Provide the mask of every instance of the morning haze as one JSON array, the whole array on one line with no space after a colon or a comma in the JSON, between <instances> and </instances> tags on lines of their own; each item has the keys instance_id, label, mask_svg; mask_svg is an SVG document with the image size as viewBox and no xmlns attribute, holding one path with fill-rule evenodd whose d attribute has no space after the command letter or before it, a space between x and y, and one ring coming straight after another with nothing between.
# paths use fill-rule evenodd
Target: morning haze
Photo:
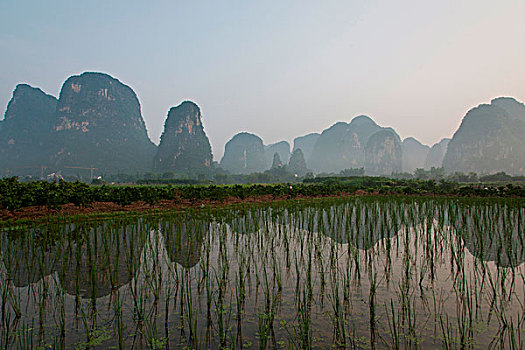
<instances>
[{"instance_id":1,"label":"morning haze","mask_svg":"<svg viewBox=\"0 0 525 350\"><path fill-rule=\"evenodd\" d=\"M5 109L0 131L0 349L475 349L480 348L525 349L525 90L525 1L374 0L188 1L64 1L0 0L0 107Z\"/></svg>"},{"instance_id":2,"label":"morning haze","mask_svg":"<svg viewBox=\"0 0 525 350\"><path fill-rule=\"evenodd\" d=\"M323 130L338 121L348 122L357 115L366 114L380 125L394 127L402 139L411 136L430 146L445 137L451 138L469 109L498 96L511 96L521 101L525 100L525 48L522 44L525 25L522 16L525 6L522 1L493 1L385 2L288 1L282 2L170 2L138 3L126 1L73 3L69 1L44 2L2 1L0 8L0 64L5 68L0 79L0 104L5 109L16 84L25 82L57 97L62 83L69 76L87 71L106 72L133 88L139 99L149 136L157 145L169 109L186 100L194 101L201 108L204 127L211 144L215 161L220 161L226 142L239 132L246 131L259 135L267 145L284 139L291 143L295 137Z\"/></svg>"}]
</instances>

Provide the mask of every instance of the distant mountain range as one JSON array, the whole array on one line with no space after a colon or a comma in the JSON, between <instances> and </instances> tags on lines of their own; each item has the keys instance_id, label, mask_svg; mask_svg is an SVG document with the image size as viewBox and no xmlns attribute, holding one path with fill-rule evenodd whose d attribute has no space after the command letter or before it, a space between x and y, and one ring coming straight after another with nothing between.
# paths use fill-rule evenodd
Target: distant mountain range
<instances>
[{"instance_id":1,"label":"distant mountain range","mask_svg":"<svg viewBox=\"0 0 525 350\"><path fill-rule=\"evenodd\" d=\"M148 137L137 97L131 88L107 74L88 72L69 78L64 82L58 99L26 84L16 86L0 126L0 176L25 175L39 176L53 172L77 173L86 169L99 174L110 174L139 172L182 173L190 176L210 172L217 167L234 174L245 174L264 171L281 164L300 176L309 171L316 173L338 173L344 169L363 168L368 175L389 175L393 173L412 172L419 168L443 167L448 172L475 172L481 174L503 171L513 175L525 175L525 106L511 97L502 97L472 109L467 113L452 139L446 138L431 146L424 145L412 137L402 140L394 129L377 125L369 116L357 116L348 123L338 122L320 133L314 133L294 138L293 149L285 140L267 146L257 135L245 132L235 135L226 143L223 157L218 164L214 162L209 141L204 129L200 109L194 102L186 101L169 110L159 146L154 145Z\"/></svg>"}]
</instances>

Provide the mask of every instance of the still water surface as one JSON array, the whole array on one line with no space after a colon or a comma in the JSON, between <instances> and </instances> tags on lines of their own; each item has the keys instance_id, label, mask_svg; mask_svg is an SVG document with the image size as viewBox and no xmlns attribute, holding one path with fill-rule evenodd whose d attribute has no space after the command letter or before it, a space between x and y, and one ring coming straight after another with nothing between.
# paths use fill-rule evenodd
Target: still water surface
<instances>
[{"instance_id":1,"label":"still water surface","mask_svg":"<svg viewBox=\"0 0 525 350\"><path fill-rule=\"evenodd\" d=\"M404 199L364 198L316 200L262 206L193 210L159 216L121 217L106 220L6 229L0 237L0 348L157 348L389 348L525 348L525 253L524 248L525 202L510 200Z\"/></svg>"}]
</instances>

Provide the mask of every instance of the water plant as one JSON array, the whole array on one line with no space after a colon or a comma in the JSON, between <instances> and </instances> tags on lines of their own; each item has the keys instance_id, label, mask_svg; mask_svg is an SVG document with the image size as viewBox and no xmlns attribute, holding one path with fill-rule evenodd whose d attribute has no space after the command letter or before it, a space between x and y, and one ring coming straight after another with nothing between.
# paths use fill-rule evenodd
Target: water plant
<instances>
[{"instance_id":1,"label":"water plant","mask_svg":"<svg viewBox=\"0 0 525 350\"><path fill-rule=\"evenodd\" d=\"M525 203L519 199L478 199L355 197L240 206L223 209L210 207L158 215L122 216L61 224L32 225L4 230L0 239L0 344L1 348L49 346L67 348L96 346L126 348L132 347L243 348L311 348L333 346L344 348L422 348L426 347L471 348L481 345L518 349L524 347L525 303Z\"/></svg>"}]
</instances>

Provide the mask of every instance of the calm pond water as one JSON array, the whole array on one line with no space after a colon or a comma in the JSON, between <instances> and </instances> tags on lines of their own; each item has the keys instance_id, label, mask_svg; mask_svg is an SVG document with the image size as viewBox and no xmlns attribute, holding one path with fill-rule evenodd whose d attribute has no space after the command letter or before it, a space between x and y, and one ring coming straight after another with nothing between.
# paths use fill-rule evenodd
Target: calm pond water
<instances>
[{"instance_id":1,"label":"calm pond water","mask_svg":"<svg viewBox=\"0 0 525 350\"><path fill-rule=\"evenodd\" d=\"M517 200L399 199L361 198L291 202L262 206L194 210L157 216L128 217L41 226L4 229L0 238L0 348L121 348L125 349L228 348L250 349L263 348L525 348L525 253L524 248L525 202Z\"/></svg>"}]
</instances>

